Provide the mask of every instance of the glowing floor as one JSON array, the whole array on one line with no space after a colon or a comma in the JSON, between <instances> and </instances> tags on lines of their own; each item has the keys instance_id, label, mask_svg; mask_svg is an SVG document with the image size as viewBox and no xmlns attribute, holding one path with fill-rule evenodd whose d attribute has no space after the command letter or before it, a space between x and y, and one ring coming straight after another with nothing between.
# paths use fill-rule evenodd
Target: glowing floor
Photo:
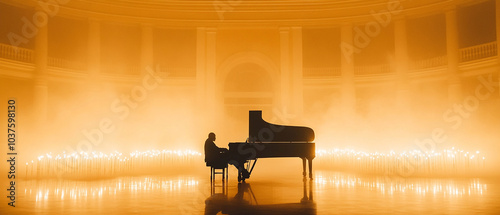
<instances>
[{"instance_id":1,"label":"glowing floor","mask_svg":"<svg viewBox=\"0 0 500 215\"><path fill-rule=\"evenodd\" d=\"M231 176L228 184L223 184L218 175L213 188L207 174L188 174L168 176L150 176L124 177L104 180L82 181L60 180L18 180L16 208L7 207L7 198L1 198L0 214L137 214L141 213L154 214L348 214L462 214L474 214L478 213L493 214L500 214L500 181L495 179L452 179L410 178L356 175L329 171L316 171L314 180L303 181L299 173L287 177L280 173L254 176L244 184L238 184Z\"/></svg>"}]
</instances>

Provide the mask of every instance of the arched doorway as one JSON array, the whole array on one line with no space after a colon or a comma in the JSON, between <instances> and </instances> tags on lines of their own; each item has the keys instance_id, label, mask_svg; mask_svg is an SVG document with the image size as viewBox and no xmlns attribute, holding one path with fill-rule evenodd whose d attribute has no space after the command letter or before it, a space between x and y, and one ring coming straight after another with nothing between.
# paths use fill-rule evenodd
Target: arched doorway
<instances>
[{"instance_id":1,"label":"arched doorway","mask_svg":"<svg viewBox=\"0 0 500 215\"><path fill-rule=\"evenodd\" d=\"M251 63L245 63L237 66L228 74L224 83L223 95L224 111L230 118L246 118L241 116L244 114L248 114L248 110L263 109L264 113L270 111L273 105L274 95L273 86L274 84L271 76L261 66Z\"/></svg>"},{"instance_id":2,"label":"arched doorway","mask_svg":"<svg viewBox=\"0 0 500 215\"><path fill-rule=\"evenodd\" d=\"M279 83L276 68L270 59L266 56L260 53L244 52L232 56L225 61L218 70L218 96L221 106L219 110L223 111L225 127L230 129L230 136L235 136L230 139L237 140L248 136L248 110L263 110L263 118L271 117L273 109L276 105L279 92Z\"/></svg>"}]
</instances>

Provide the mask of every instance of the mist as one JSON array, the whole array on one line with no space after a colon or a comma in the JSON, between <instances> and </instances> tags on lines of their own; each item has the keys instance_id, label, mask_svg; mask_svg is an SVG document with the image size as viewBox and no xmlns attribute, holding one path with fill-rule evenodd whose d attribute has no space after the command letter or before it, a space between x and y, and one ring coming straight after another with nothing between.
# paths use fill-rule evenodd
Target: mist
<instances>
[{"instance_id":1,"label":"mist","mask_svg":"<svg viewBox=\"0 0 500 215\"><path fill-rule=\"evenodd\" d=\"M459 8L456 44L457 62L447 62L451 57L446 56L451 43L445 14L413 17L403 24L393 20L372 37L365 36L366 46L353 55L346 84L345 57L340 46L347 37L342 33L347 28L335 25L291 27L253 26L209 28L183 27L167 28L163 26L129 25L110 22L98 22L55 16L40 32L40 36L20 45L26 56L5 56L6 75L0 79L2 100L14 98L18 101L20 138L19 149L22 162L28 162L48 153L96 152L109 153L117 151L124 153L152 150L192 150L203 153L203 143L209 132L216 132L218 146L227 147L228 142L245 142L248 137L248 110L262 110L264 119L270 123L311 127L316 133L316 150L345 149L368 152L442 151L453 147L470 152L480 151L485 158L488 168L485 172L498 168L500 148L498 132L500 97L498 83L498 68L489 62L494 59L492 44L496 39L493 0ZM2 15L15 21L1 29L3 33L18 32L23 26L22 18L30 15L32 11L1 3ZM463 53L479 46L487 52L475 59ZM368 23L353 23L351 27L351 41ZM348 101L342 96L346 85L352 92ZM2 38L1 43L10 48L8 38ZM23 65L11 67L12 62L19 62ZM475 20L482 25L476 25L469 20Z\"/></svg>"}]
</instances>

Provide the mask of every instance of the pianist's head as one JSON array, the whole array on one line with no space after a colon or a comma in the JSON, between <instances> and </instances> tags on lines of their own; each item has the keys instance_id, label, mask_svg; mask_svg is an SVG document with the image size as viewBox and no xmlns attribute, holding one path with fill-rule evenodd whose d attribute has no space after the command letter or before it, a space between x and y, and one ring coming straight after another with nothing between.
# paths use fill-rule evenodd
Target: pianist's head
<instances>
[{"instance_id":1,"label":"pianist's head","mask_svg":"<svg viewBox=\"0 0 500 215\"><path fill-rule=\"evenodd\" d=\"M216 140L216 136L215 133L212 132L208 134L208 138L209 140L214 141Z\"/></svg>"}]
</instances>

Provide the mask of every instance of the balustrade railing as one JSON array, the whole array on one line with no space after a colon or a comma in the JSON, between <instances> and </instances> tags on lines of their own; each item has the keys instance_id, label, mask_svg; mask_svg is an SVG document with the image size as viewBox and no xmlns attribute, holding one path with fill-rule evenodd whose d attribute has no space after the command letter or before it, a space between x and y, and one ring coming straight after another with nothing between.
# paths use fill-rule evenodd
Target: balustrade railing
<instances>
[{"instance_id":1,"label":"balustrade railing","mask_svg":"<svg viewBox=\"0 0 500 215\"><path fill-rule=\"evenodd\" d=\"M465 48L459 50L459 62L465 62L491 57L498 55L497 42L493 42ZM34 52L33 50L0 43L0 58L29 63L34 63ZM447 55L427 59L409 62L409 69L416 70L443 66L447 64ZM305 77L332 77L341 76L341 69L338 67L319 67L315 68L304 68L303 73ZM380 64L382 65L358 66L353 67L355 75L367 75L386 74L391 72L390 64ZM196 77L196 70L193 68L173 68L164 66L160 66L159 73L164 76L179 77ZM79 70L83 70L87 67L84 63L57 58L48 57L48 66ZM138 66L128 67L121 65L103 65L100 70L105 73L136 74L140 74L142 69Z\"/></svg>"},{"instance_id":2,"label":"balustrade railing","mask_svg":"<svg viewBox=\"0 0 500 215\"><path fill-rule=\"evenodd\" d=\"M163 78L174 77L187 77L191 78L192 77L196 77L196 72L195 68L189 67L168 67L160 65L159 67L159 71L155 71L159 74L159 76Z\"/></svg>"},{"instance_id":3,"label":"balustrade railing","mask_svg":"<svg viewBox=\"0 0 500 215\"><path fill-rule=\"evenodd\" d=\"M498 52L497 47L497 41L488 43L460 49L459 54L459 58L460 62L463 62L475 60L490 57L497 56Z\"/></svg>"},{"instance_id":4,"label":"balustrade railing","mask_svg":"<svg viewBox=\"0 0 500 215\"><path fill-rule=\"evenodd\" d=\"M140 66L136 65L129 66L118 64L103 64L105 65L101 65L101 73L111 74L130 75L137 75L141 74L141 70Z\"/></svg>"},{"instance_id":5,"label":"balustrade railing","mask_svg":"<svg viewBox=\"0 0 500 215\"><path fill-rule=\"evenodd\" d=\"M334 77L341 76L341 72L340 67L320 67L318 68L304 68L303 71L303 76L306 77Z\"/></svg>"},{"instance_id":6,"label":"balustrade railing","mask_svg":"<svg viewBox=\"0 0 500 215\"><path fill-rule=\"evenodd\" d=\"M33 63L34 61L34 51L29 49L18 47L13 46L6 44L4 44L0 43L0 58L8 59L28 63Z\"/></svg>"},{"instance_id":7,"label":"balustrade railing","mask_svg":"<svg viewBox=\"0 0 500 215\"><path fill-rule=\"evenodd\" d=\"M386 74L391 72L391 69L389 64L382 64L378 65L360 66L355 66L354 69L354 74L357 75L371 75L382 74Z\"/></svg>"},{"instance_id":8,"label":"balustrade railing","mask_svg":"<svg viewBox=\"0 0 500 215\"><path fill-rule=\"evenodd\" d=\"M414 61L411 61L409 66L410 68L411 69L416 70L429 68L443 66L447 64L447 57L445 54L444 56L440 56L426 59Z\"/></svg>"},{"instance_id":9,"label":"balustrade railing","mask_svg":"<svg viewBox=\"0 0 500 215\"><path fill-rule=\"evenodd\" d=\"M48 60L48 66L56 67L61 68L65 68L77 70L81 70L85 69L85 65L82 63L74 61L66 60L65 59L49 57Z\"/></svg>"}]
</instances>

